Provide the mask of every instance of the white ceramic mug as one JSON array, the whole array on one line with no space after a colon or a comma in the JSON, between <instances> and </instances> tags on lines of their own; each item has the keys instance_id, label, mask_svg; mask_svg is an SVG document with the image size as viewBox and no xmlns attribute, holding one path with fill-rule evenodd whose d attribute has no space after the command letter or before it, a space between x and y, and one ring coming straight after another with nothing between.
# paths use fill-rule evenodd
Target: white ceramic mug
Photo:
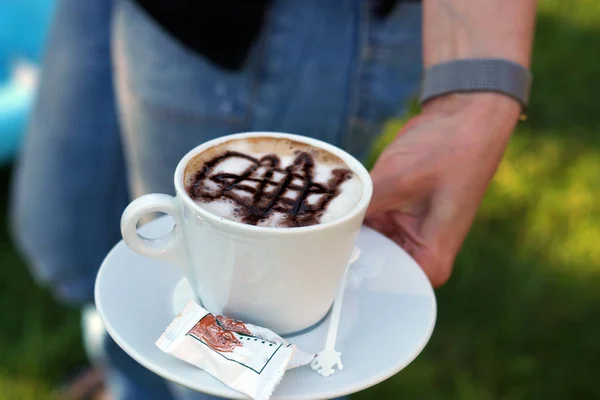
<instances>
[{"instance_id":1,"label":"white ceramic mug","mask_svg":"<svg viewBox=\"0 0 600 400\"><path fill-rule=\"evenodd\" d=\"M290 134L266 132L251 132L225 136L205 143L191 150L178 164L174 177L176 197L163 194L150 194L139 197L128 206L122 215L121 228L123 239L131 249L146 256L163 260L180 268L203 306L213 313L227 315L269 328L281 334L287 334L303 330L319 322L327 313L334 299L337 287L353 250L355 238L359 230L372 195L372 183L369 173L359 161L339 148L314 139ZM356 206L343 217L327 223L295 228L275 228L254 226L222 218L203 209L188 196L184 187L183 176L187 164L196 155L225 141L251 137L269 137L286 138L323 149L340 157L362 181L363 189L362 197ZM164 212L175 219L173 231L160 238L154 239L145 238L138 233L136 227L141 218L153 212Z\"/></svg>"}]
</instances>

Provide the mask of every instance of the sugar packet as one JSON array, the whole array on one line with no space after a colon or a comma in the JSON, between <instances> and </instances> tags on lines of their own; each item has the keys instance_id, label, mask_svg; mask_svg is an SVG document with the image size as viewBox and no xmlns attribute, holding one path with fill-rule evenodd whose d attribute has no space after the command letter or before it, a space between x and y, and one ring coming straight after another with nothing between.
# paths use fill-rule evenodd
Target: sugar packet
<instances>
[{"instance_id":1,"label":"sugar packet","mask_svg":"<svg viewBox=\"0 0 600 400\"><path fill-rule=\"evenodd\" d=\"M282 378L286 370L309 364L315 355L301 351L270 330L227 317L213 315L192 300L184 308L171 323L155 344L163 351L204 370L228 386L257 400L265 400L269 398Z\"/></svg>"}]
</instances>

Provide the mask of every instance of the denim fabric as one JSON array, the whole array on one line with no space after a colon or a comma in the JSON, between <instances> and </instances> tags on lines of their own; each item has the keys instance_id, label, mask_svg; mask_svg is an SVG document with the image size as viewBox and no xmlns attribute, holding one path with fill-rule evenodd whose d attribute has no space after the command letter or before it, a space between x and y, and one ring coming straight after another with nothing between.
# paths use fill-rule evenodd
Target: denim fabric
<instances>
[{"instance_id":1,"label":"denim fabric","mask_svg":"<svg viewBox=\"0 0 600 400\"><path fill-rule=\"evenodd\" d=\"M31 265L34 276L65 302L84 304L92 301L94 277L105 254L119 239L119 217L129 198L150 192L173 193L173 171L180 158L192 147L221 135L252 130L284 131L315 137L337 145L362 158L387 118L402 115L406 101L417 92L421 68L420 33L420 5L402 2L385 21L372 17L367 0L275 0L260 38L252 50L249 61L240 72L225 72L184 48L129 0L60 0L50 37L40 91L14 182L12 218L16 241ZM102 362L108 365L110 386L119 399L202 399L211 398L165 382L133 361L106 336L104 340L88 343L103 343Z\"/></svg>"},{"instance_id":2,"label":"denim fabric","mask_svg":"<svg viewBox=\"0 0 600 400\"><path fill-rule=\"evenodd\" d=\"M119 103L131 191L134 196L151 191L173 193L172 174L178 161L189 149L202 142L224 134L253 130L266 130L292 132L318 138L341 147L362 158L385 119L403 113L406 99L417 91L420 74L420 6L412 3L400 5L390 17L383 21L370 17L367 2L362 0L282 0L274 3L262 36L252 51L249 61L238 74L214 68L208 61L193 55L175 41L133 4L124 1L117 6L113 30L113 51Z\"/></svg>"},{"instance_id":3,"label":"denim fabric","mask_svg":"<svg viewBox=\"0 0 600 400\"><path fill-rule=\"evenodd\" d=\"M109 26L112 13L112 1L98 0L63 0L58 3L46 50L38 95L15 176L12 203L12 223L16 242L30 262L33 274L39 282L50 287L60 300L80 303L93 301L93 286L98 267L106 254L119 238L119 216L128 201L118 122L116 118L112 71L110 56Z\"/></svg>"}]
</instances>

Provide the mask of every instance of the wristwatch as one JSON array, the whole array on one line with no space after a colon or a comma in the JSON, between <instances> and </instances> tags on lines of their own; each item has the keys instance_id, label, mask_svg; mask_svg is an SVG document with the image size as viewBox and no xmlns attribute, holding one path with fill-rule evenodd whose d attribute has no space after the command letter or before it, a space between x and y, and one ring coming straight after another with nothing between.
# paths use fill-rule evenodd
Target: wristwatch
<instances>
[{"instance_id":1,"label":"wristwatch","mask_svg":"<svg viewBox=\"0 0 600 400\"><path fill-rule=\"evenodd\" d=\"M522 106L521 120L526 119L526 110L528 105L532 81L532 74L527 68L515 62L504 59L466 59L454 60L434 65L424 71L421 88L420 103L422 104L429 100L446 94L460 92L495 92L504 94L513 98L520 102Z\"/></svg>"}]
</instances>

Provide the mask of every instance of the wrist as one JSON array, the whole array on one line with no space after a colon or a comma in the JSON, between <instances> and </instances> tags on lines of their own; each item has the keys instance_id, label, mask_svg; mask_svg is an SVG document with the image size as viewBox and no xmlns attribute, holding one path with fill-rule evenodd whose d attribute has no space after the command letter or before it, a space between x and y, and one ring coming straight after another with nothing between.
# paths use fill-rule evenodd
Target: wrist
<instances>
[{"instance_id":1,"label":"wrist","mask_svg":"<svg viewBox=\"0 0 600 400\"><path fill-rule=\"evenodd\" d=\"M488 115L490 114L497 113L501 115L505 118L518 120L521 110L521 104L515 99L500 93L488 92L472 92L468 93L450 93L430 100L423 104L422 109L423 113L435 112L450 113L454 114L460 112L484 114Z\"/></svg>"},{"instance_id":2,"label":"wrist","mask_svg":"<svg viewBox=\"0 0 600 400\"><path fill-rule=\"evenodd\" d=\"M450 116L455 117L464 122L470 121L482 129L488 129L498 132L504 132L509 136L521 115L521 104L516 100L503 94L491 92L473 92L471 93L453 93L441 96L430 100L422 106L421 115L429 117L438 116Z\"/></svg>"}]
</instances>

